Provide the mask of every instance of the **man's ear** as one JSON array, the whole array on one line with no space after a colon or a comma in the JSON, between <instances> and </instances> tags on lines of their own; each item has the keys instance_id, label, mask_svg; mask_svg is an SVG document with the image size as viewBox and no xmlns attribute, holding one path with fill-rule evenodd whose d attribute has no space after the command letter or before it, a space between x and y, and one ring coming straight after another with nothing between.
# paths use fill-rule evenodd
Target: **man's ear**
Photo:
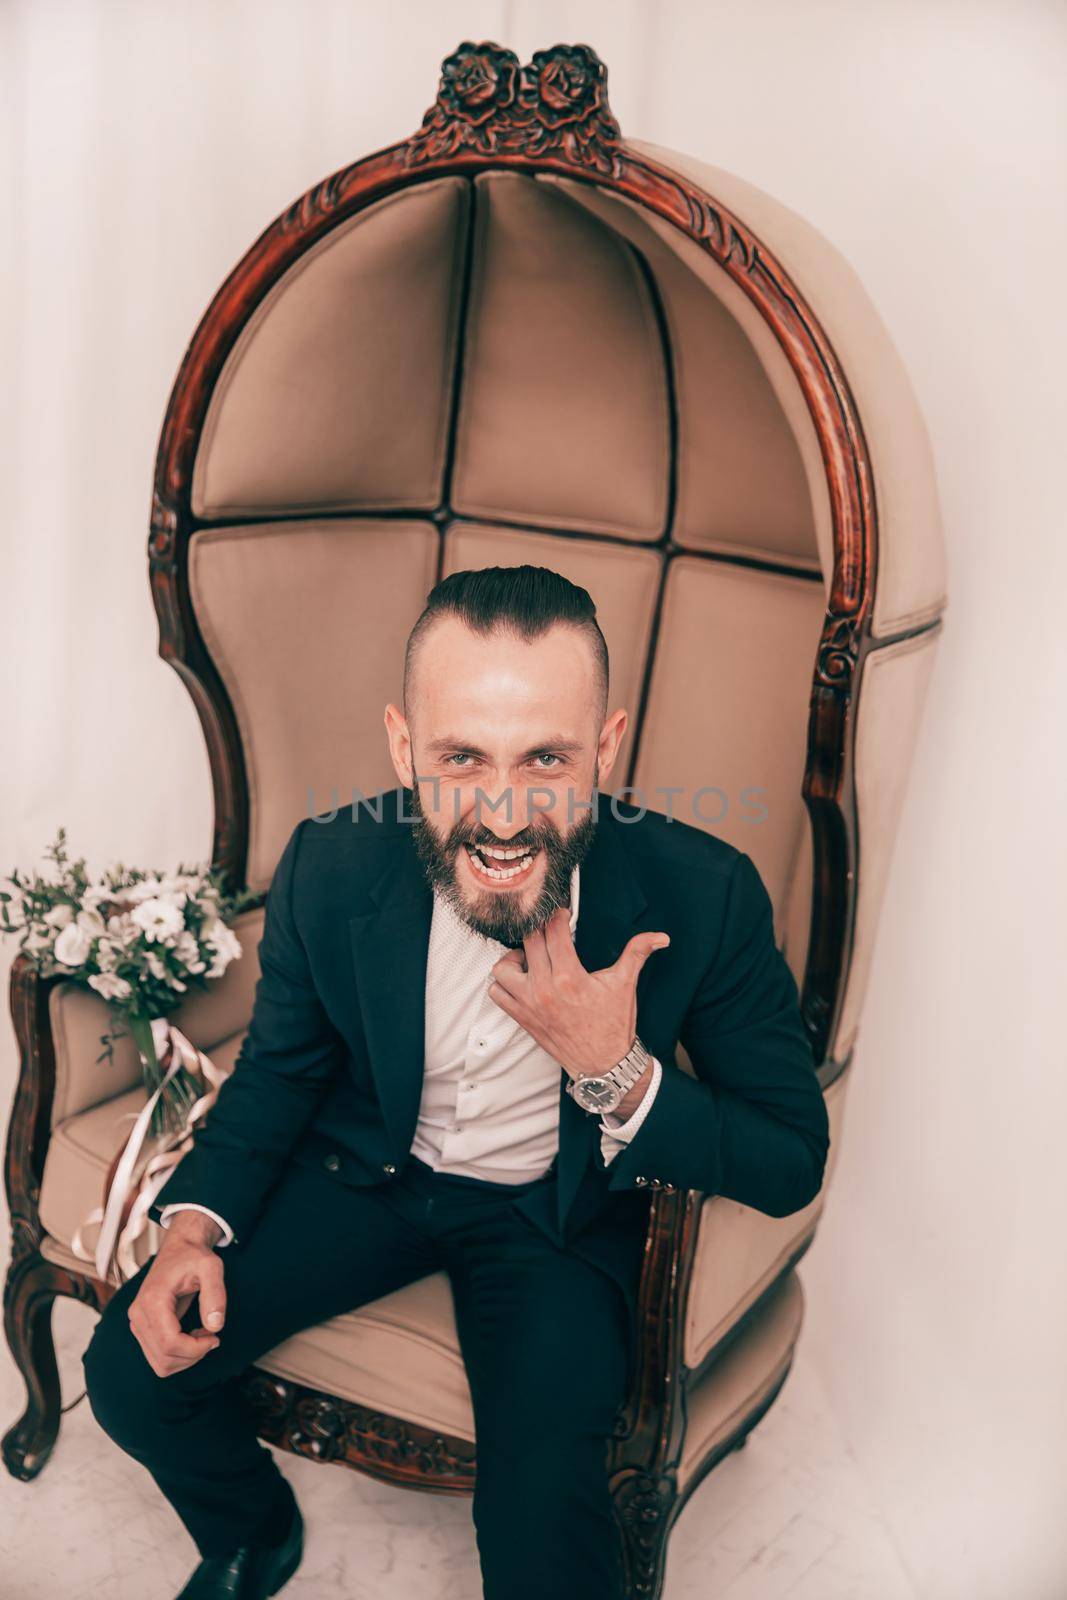
<instances>
[{"instance_id":1,"label":"man's ear","mask_svg":"<svg viewBox=\"0 0 1067 1600\"><path fill-rule=\"evenodd\" d=\"M411 740L407 722L403 714L392 702L385 707L384 719L392 763L397 776L403 787L414 788L414 770L412 761Z\"/></svg>"},{"instance_id":2,"label":"man's ear","mask_svg":"<svg viewBox=\"0 0 1067 1600\"><path fill-rule=\"evenodd\" d=\"M619 708L607 717L602 727L598 744L598 785L602 788L612 769L628 724L628 714L625 709Z\"/></svg>"}]
</instances>

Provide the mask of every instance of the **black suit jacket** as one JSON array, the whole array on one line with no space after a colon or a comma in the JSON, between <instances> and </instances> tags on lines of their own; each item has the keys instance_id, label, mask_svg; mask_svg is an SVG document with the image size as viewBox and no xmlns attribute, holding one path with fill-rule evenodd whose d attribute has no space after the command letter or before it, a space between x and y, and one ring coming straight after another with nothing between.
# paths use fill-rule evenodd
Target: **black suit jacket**
<instances>
[{"instance_id":1,"label":"black suit jacket","mask_svg":"<svg viewBox=\"0 0 1067 1600\"><path fill-rule=\"evenodd\" d=\"M583 864L575 949L588 971L611 965L637 930L666 930L672 943L645 962L637 986L637 1032L663 1065L662 1083L649 1114L631 1143L605 1167L600 1151L600 1122L573 1103L561 1068L557 1180L518 1201L537 1225L601 1265L634 1293L651 1188L668 1185L727 1196L776 1217L805 1207L820 1189L830 1142L827 1115L790 970L775 943L770 899L750 856L702 829L602 797L594 841ZM409 790L396 789L334 817L302 819L286 844L268 892L253 1013L237 1062L189 1150L160 1192L150 1214L177 1200L196 1200L227 1218L239 1242L251 1229L286 1162L309 1163L356 1187L390 1181L404 1167L414 1135L423 1071L424 997L432 896L413 845ZM696 1078L675 1061L679 1041L688 1053Z\"/></svg>"}]
</instances>

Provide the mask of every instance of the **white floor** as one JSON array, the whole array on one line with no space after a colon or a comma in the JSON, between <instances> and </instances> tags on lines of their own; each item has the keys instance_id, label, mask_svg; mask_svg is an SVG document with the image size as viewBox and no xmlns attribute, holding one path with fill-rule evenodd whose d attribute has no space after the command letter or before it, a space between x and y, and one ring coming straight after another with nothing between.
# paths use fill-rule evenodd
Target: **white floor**
<instances>
[{"instance_id":1,"label":"white floor","mask_svg":"<svg viewBox=\"0 0 1067 1600\"><path fill-rule=\"evenodd\" d=\"M742 1450L730 1456L700 1486L675 1525L670 1548L664 1600L919 1600L834 1424L815 1375L805 1361L802 1338L798 1356L779 1398ZM83 1399L66 1414L54 1454L37 1481L23 1485L0 1471L0 1592L5 1600L173 1600L197 1560L194 1546L146 1472L101 1433ZM308 1527L304 1563L284 1592L287 1600L379 1600L416 1595L422 1600L479 1600L480 1588L469 1501L388 1488L350 1471L318 1465L279 1452L279 1462L297 1491ZM72 1302L59 1302L54 1316L65 1404L81 1393L80 1357L91 1331L94 1313ZM25 1404L23 1388L5 1348L0 1347L0 1431L6 1430Z\"/></svg>"}]
</instances>

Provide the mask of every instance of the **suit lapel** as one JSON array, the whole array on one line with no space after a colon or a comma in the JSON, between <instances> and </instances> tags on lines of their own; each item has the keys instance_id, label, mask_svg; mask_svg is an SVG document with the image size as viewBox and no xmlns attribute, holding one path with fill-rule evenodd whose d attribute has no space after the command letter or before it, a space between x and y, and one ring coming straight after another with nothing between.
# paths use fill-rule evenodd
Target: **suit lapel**
<instances>
[{"instance_id":1,"label":"suit lapel","mask_svg":"<svg viewBox=\"0 0 1067 1600\"><path fill-rule=\"evenodd\" d=\"M575 949L585 969L593 972L614 964L629 939L638 931L647 902L617 831L623 826L610 812L609 797L601 796L600 813L593 842L581 869L579 913L575 933ZM582 1110L565 1091L569 1076L561 1070L557 1199L559 1228L563 1232L565 1219L589 1167L599 1163L600 1119Z\"/></svg>"},{"instance_id":2,"label":"suit lapel","mask_svg":"<svg viewBox=\"0 0 1067 1600\"><path fill-rule=\"evenodd\" d=\"M408 830L389 840L386 864L365 887L367 907L350 918L349 929L357 993L372 1070L381 1107L398 1159L402 1161L414 1137L423 1076L425 1027L425 987L433 898Z\"/></svg>"}]
</instances>

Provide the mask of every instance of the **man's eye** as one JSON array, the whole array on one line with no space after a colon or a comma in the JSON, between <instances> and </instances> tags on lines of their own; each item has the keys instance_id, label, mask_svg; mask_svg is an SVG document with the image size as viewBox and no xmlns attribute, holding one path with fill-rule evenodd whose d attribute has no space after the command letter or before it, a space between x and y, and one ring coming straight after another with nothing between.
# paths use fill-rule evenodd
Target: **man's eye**
<instances>
[{"instance_id":1,"label":"man's eye","mask_svg":"<svg viewBox=\"0 0 1067 1600\"><path fill-rule=\"evenodd\" d=\"M540 752L534 759L536 764L548 762L551 763L558 763L561 758L553 752Z\"/></svg>"},{"instance_id":2,"label":"man's eye","mask_svg":"<svg viewBox=\"0 0 1067 1600\"><path fill-rule=\"evenodd\" d=\"M461 752L453 754L446 758L446 764L452 764L454 765L469 762L474 758L468 753Z\"/></svg>"}]
</instances>

